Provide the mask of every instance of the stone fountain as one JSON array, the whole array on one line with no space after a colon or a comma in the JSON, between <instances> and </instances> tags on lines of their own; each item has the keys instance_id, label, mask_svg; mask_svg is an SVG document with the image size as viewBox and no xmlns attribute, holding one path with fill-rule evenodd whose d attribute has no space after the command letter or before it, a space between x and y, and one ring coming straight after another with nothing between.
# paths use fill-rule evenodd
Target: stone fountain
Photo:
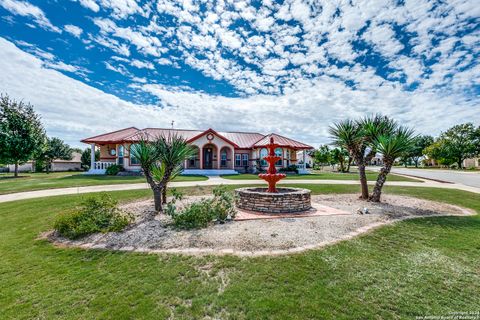
<instances>
[{"instance_id":1,"label":"stone fountain","mask_svg":"<svg viewBox=\"0 0 480 320\"><path fill-rule=\"evenodd\" d=\"M236 189L236 204L237 208L249 211L274 214L291 213L306 211L311 209L311 193L308 189L280 187L276 189L276 183L287 176L284 174L278 173L275 167L275 163L282 158L275 155L275 150L279 145L275 143L273 137L270 137L270 143L266 146L268 150L268 155L263 158L268 164L268 168L267 173L259 174L259 177L268 183L268 188L260 187L251 187Z\"/></svg>"}]
</instances>

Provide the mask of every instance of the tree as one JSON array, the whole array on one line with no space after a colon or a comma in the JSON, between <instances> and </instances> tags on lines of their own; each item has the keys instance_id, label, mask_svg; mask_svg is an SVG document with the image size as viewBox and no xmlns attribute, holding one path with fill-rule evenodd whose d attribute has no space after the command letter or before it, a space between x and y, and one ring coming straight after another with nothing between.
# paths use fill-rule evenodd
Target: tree
<instances>
[{"instance_id":1,"label":"tree","mask_svg":"<svg viewBox=\"0 0 480 320\"><path fill-rule=\"evenodd\" d=\"M318 148L318 149L314 151L314 159L315 163L319 164L322 168L322 170L324 165L328 165L330 161L330 151L328 145L323 145Z\"/></svg>"},{"instance_id":2,"label":"tree","mask_svg":"<svg viewBox=\"0 0 480 320\"><path fill-rule=\"evenodd\" d=\"M68 144L66 144L59 138L54 137L52 138L48 138L46 145L44 149L36 158L36 160L44 164L47 174L49 173L52 162L56 159L67 160L71 160L73 151Z\"/></svg>"},{"instance_id":3,"label":"tree","mask_svg":"<svg viewBox=\"0 0 480 320\"><path fill-rule=\"evenodd\" d=\"M11 164L15 164L14 176L18 178L18 165L34 158L43 148L45 141L45 132L41 123L40 118L34 111L32 105L10 99L7 95L0 95L0 162Z\"/></svg>"},{"instance_id":4,"label":"tree","mask_svg":"<svg viewBox=\"0 0 480 320\"><path fill-rule=\"evenodd\" d=\"M479 154L480 134L478 134L479 129L475 128L472 123L466 123L464 124L456 125L440 135L439 140L442 141L442 147L447 149L443 151L450 156L458 165L459 170L463 167L463 161L468 158L474 157Z\"/></svg>"},{"instance_id":5,"label":"tree","mask_svg":"<svg viewBox=\"0 0 480 320\"><path fill-rule=\"evenodd\" d=\"M91 148L86 148L86 149L82 151L81 158L81 164L83 168L91 168ZM99 161L100 159L100 150L96 150L95 153L95 161Z\"/></svg>"},{"instance_id":6,"label":"tree","mask_svg":"<svg viewBox=\"0 0 480 320\"><path fill-rule=\"evenodd\" d=\"M409 159L410 160L414 163L415 167L418 167L419 162L420 158L424 156L424 150L434 142L434 140L432 136L426 135L422 135L416 137L413 142L413 145L411 150L402 162L406 164L410 163Z\"/></svg>"},{"instance_id":7,"label":"tree","mask_svg":"<svg viewBox=\"0 0 480 320\"><path fill-rule=\"evenodd\" d=\"M449 166L455 163L455 160L449 152L449 150L445 144L445 140L437 139L436 141L429 146L424 149L424 154L428 156L429 159L431 159L435 160L438 164L442 165Z\"/></svg>"},{"instance_id":8,"label":"tree","mask_svg":"<svg viewBox=\"0 0 480 320\"><path fill-rule=\"evenodd\" d=\"M340 165L338 171L343 172L341 173L349 172L350 167L351 163L351 158L350 158L348 153L345 149L341 148L335 148L330 151L331 164L336 164Z\"/></svg>"},{"instance_id":9,"label":"tree","mask_svg":"<svg viewBox=\"0 0 480 320\"><path fill-rule=\"evenodd\" d=\"M383 186L392 167L396 159L409 153L414 146L415 138L413 130L404 127L400 127L391 133L379 135L374 142L376 149L383 155L383 165L378 176L371 196L368 200L375 202L380 202L380 199Z\"/></svg>"},{"instance_id":10,"label":"tree","mask_svg":"<svg viewBox=\"0 0 480 320\"><path fill-rule=\"evenodd\" d=\"M183 162L194 154L194 149L190 147L185 139L177 135L160 136L152 139L145 135L140 137L138 144L133 145L130 151L132 155L138 159L147 181L153 191L155 207L155 212L163 212L162 204L166 202L166 198L167 184L177 175L181 172L181 166Z\"/></svg>"},{"instance_id":11,"label":"tree","mask_svg":"<svg viewBox=\"0 0 480 320\"><path fill-rule=\"evenodd\" d=\"M373 143L378 136L391 133L395 126L395 122L387 117L378 114L373 116L369 116L359 120L344 120L337 123L329 128L330 135L333 139L333 144L347 150L351 158L353 158L358 168L359 176L361 187L361 199L369 200L369 193L365 169L366 164L376 155L376 145Z\"/></svg>"}]
</instances>

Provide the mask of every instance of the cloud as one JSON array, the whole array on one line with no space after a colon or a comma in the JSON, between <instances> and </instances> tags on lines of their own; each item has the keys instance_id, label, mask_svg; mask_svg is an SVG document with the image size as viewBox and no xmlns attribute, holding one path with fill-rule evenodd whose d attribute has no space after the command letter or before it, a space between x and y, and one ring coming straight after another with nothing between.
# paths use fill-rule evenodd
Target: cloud
<instances>
[{"instance_id":1,"label":"cloud","mask_svg":"<svg viewBox=\"0 0 480 320\"><path fill-rule=\"evenodd\" d=\"M290 89L280 95L253 94L247 97L230 98L148 83L143 78L135 78L135 89L154 95L161 101L162 107L131 103L92 87L54 70L47 69L40 59L19 49L10 41L0 38L0 92L8 93L13 98L29 101L41 115L49 135L60 137L72 145L81 146L79 139L130 126L145 127L168 127L173 119L179 128L192 128L205 129L211 127L218 130L238 131L276 132L316 146L321 143L329 143L327 128L332 122L343 119L362 116L368 113L381 112L417 129L421 133L436 134L454 124L469 121L480 121L477 102L457 94L447 94L441 95L434 91L405 92L399 87L377 79L382 79L370 73L367 78L363 72L365 89L352 89L340 79L324 75L314 81L298 80L295 89ZM342 68L328 71L341 75L350 71Z\"/></svg>"},{"instance_id":2,"label":"cloud","mask_svg":"<svg viewBox=\"0 0 480 320\"><path fill-rule=\"evenodd\" d=\"M53 31L58 33L62 33L60 29L52 24L41 9L37 6L33 5L26 1L8 0L0 0L0 5L7 10L16 15L32 18L39 26L47 30Z\"/></svg>"},{"instance_id":3,"label":"cloud","mask_svg":"<svg viewBox=\"0 0 480 320\"><path fill-rule=\"evenodd\" d=\"M79 0L80 4L86 8L87 8L95 12L99 12L100 8L98 4L97 4L95 0Z\"/></svg>"},{"instance_id":4,"label":"cloud","mask_svg":"<svg viewBox=\"0 0 480 320\"><path fill-rule=\"evenodd\" d=\"M68 24L70 25L64 25L64 30L76 37L79 38L83 31L80 27L73 25Z\"/></svg>"}]
</instances>

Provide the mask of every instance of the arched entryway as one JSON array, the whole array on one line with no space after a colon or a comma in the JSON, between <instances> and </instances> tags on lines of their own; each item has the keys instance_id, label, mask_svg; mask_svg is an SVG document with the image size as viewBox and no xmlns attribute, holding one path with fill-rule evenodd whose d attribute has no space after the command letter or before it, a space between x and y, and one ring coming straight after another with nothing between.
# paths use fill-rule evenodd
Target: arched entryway
<instances>
[{"instance_id":1,"label":"arched entryway","mask_svg":"<svg viewBox=\"0 0 480 320\"><path fill-rule=\"evenodd\" d=\"M212 169L217 168L217 147L213 144L207 144L202 147L203 164L203 169Z\"/></svg>"}]
</instances>

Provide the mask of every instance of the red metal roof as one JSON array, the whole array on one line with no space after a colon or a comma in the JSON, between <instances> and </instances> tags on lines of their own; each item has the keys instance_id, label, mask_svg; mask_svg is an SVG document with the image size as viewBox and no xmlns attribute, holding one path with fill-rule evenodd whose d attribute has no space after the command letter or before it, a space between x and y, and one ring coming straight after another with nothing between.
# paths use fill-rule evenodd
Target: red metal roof
<instances>
[{"instance_id":1,"label":"red metal roof","mask_svg":"<svg viewBox=\"0 0 480 320\"><path fill-rule=\"evenodd\" d=\"M126 137L136 133L140 130L139 129L134 127L131 127L127 128L96 136L88 138L81 140L81 142L88 143L106 143L122 141Z\"/></svg>"},{"instance_id":2,"label":"red metal roof","mask_svg":"<svg viewBox=\"0 0 480 320\"><path fill-rule=\"evenodd\" d=\"M285 137L275 134L264 135L259 133L241 132L217 132L212 129L209 129L205 131L197 130L176 129L154 128L146 128L142 130L132 127L81 140L81 142L88 143L107 143L134 142L140 140L144 134L149 139L159 136L165 136L169 134L176 134L182 136L184 139L192 141L199 137L200 137L209 132L216 134L221 138L230 143L234 144L236 148L247 149L261 147L269 143L270 137L273 136L276 143L283 147L290 147L296 149L312 149L313 147Z\"/></svg>"},{"instance_id":3,"label":"red metal roof","mask_svg":"<svg viewBox=\"0 0 480 320\"><path fill-rule=\"evenodd\" d=\"M270 143L270 138L273 137L274 141L274 143L279 145L281 147L290 147L296 149L313 149L313 147L289 138L274 133L268 134L270 135L265 136L254 144L253 147L257 148L259 147L263 147Z\"/></svg>"}]
</instances>

